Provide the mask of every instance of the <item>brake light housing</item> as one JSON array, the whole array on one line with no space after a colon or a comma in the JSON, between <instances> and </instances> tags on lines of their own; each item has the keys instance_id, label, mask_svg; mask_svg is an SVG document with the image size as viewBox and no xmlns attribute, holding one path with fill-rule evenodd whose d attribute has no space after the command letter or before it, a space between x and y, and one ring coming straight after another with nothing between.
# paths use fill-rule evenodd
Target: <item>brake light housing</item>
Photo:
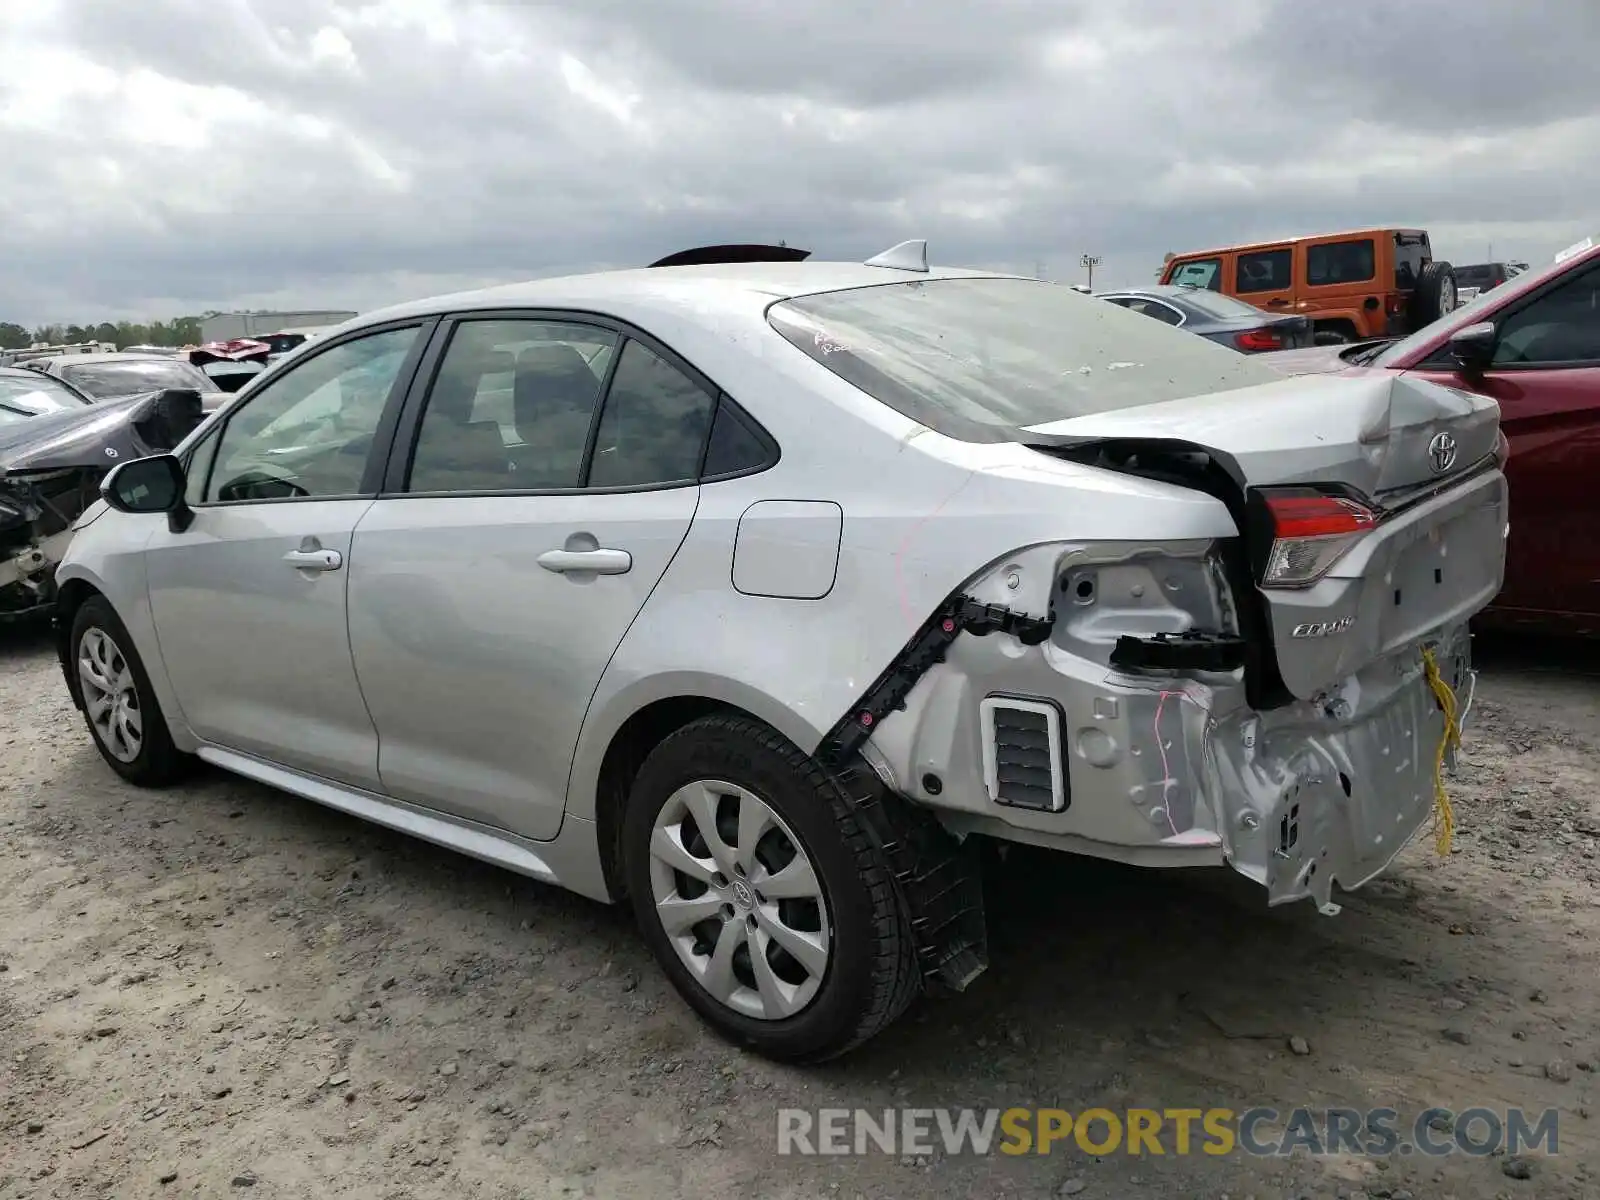
<instances>
[{"instance_id":1,"label":"brake light housing","mask_svg":"<svg viewBox=\"0 0 1600 1200\"><path fill-rule=\"evenodd\" d=\"M1355 544L1382 521L1381 512L1358 499L1310 488L1265 489L1259 494L1271 521L1272 540L1262 572L1261 586L1271 588L1307 588L1320 581Z\"/></svg>"},{"instance_id":2,"label":"brake light housing","mask_svg":"<svg viewBox=\"0 0 1600 1200\"><path fill-rule=\"evenodd\" d=\"M1236 347L1243 352L1262 352L1283 349L1283 340L1280 334L1274 330L1262 328L1251 330L1236 334L1234 340Z\"/></svg>"}]
</instances>

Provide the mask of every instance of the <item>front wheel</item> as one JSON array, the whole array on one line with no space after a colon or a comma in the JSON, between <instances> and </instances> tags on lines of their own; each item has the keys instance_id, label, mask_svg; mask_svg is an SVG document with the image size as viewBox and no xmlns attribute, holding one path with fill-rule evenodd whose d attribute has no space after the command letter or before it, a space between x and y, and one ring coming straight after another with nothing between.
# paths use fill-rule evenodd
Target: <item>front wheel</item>
<instances>
[{"instance_id":1,"label":"front wheel","mask_svg":"<svg viewBox=\"0 0 1600 1200\"><path fill-rule=\"evenodd\" d=\"M179 778L190 761L175 746L141 660L126 629L108 602L96 595L77 608L71 631L73 662L84 714L97 749L111 768L124 779L141 787L161 787Z\"/></svg>"},{"instance_id":2,"label":"front wheel","mask_svg":"<svg viewBox=\"0 0 1600 1200\"><path fill-rule=\"evenodd\" d=\"M820 765L773 731L748 717L716 716L701 719L670 735L647 757L634 784L623 828L626 881L637 918L655 957L688 1003L723 1034L769 1057L786 1061L817 1061L841 1054L877 1033L902 1012L920 989L910 925L880 851L838 787Z\"/></svg>"}]
</instances>

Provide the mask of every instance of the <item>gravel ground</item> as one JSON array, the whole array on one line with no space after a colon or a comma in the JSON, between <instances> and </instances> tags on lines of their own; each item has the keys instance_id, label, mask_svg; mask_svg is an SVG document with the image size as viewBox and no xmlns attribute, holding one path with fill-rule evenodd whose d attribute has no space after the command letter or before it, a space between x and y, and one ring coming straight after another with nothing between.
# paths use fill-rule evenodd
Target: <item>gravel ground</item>
<instances>
[{"instance_id":1,"label":"gravel ground","mask_svg":"<svg viewBox=\"0 0 1600 1200\"><path fill-rule=\"evenodd\" d=\"M99 760L65 692L43 633L0 631L0 1197L160 1196L515 1197L597 1196L906 1197L1600 1197L1598 1122L1600 878L1600 673L1591 654L1522 645L1492 647L1456 796L1458 852L1441 860L1426 840L1332 920L1303 905L1267 912L1251 886L1227 872L1144 873L1042 854L1014 854L993 888L992 970L963 996L922 1004L901 1024L847 1061L812 1070L781 1068L739 1053L706 1032L663 982L621 910L609 910L245 782L209 773L173 793L144 793L121 784ZM1502 1158L1094 1156L790 1158L775 1154L776 1109L895 1106L1394 1106L1407 1115L1430 1106L1560 1108L1561 1155L1520 1164Z\"/></svg>"}]
</instances>

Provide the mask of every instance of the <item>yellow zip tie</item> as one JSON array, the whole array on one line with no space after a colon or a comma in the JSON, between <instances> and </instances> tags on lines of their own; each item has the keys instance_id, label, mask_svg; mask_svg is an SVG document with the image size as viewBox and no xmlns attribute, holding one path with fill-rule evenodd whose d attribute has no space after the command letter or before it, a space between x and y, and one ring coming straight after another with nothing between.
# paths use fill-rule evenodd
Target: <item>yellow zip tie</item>
<instances>
[{"instance_id":1,"label":"yellow zip tie","mask_svg":"<svg viewBox=\"0 0 1600 1200\"><path fill-rule=\"evenodd\" d=\"M1436 849L1441 856L1450 854L1454 828L1453 809L1444 785L1443 774L1445 756L1451 746L1460 747L1460 731L1457 702L1454 692L1441 676L1431 647L1423 647L1422 656L1427 682L1445 717L1445 727L1436 751L1433 775Z\"/></svg>"}]
</instances>

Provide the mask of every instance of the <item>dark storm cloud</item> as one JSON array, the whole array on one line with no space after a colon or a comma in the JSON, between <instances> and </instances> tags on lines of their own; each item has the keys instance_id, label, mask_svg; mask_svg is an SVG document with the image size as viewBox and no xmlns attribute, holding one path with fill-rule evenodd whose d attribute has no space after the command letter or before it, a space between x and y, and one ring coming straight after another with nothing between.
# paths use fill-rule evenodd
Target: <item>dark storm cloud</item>
<instances>
[{"instance_id":1,"label":"dark storm cloud","mask_svg":"<svg viewBox=\"0 0 1600 1200\"><path fill-rule=\"evenodd\" d=\"M1169 0L848 5L832 0L620 0L548 5L430 0L58 0L0 18L0 50L17 68L0 75L0 137L3 141L0 319L68 319L257 302L369 305L473 283L644 261L706 241L787 239L825 256L861 257L906 236L929 236L938 259L1075 276L1080 252L1102 254L1104 280L1147 279L1166 250L1372 223L1427 224L1443 252L1476 257L1482 240L1540 255L1600 223L1600 168L1592 160L1600 95L1541 75L1527 20L1497 5L1430 25L1409 5L1319 5L1251 0L1209 7ZM1575 7L1570 40L1595 48L1595 17Z\"/></svg>"}]
</instances>

